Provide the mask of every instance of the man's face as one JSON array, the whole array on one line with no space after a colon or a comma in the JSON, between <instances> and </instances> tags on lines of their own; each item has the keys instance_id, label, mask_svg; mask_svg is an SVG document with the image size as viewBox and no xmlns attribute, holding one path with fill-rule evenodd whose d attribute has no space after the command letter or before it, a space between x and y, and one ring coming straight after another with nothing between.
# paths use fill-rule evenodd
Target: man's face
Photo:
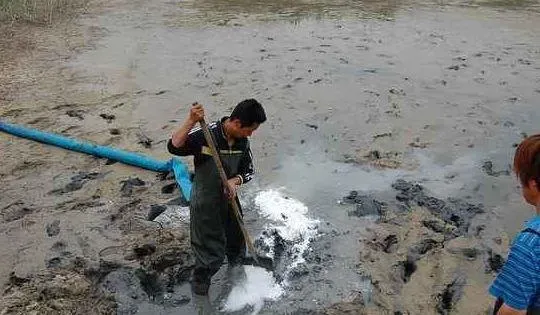
<instances>
[{"instance_id":1,"label":"man's face","mask_svg":"<svg viewBox=\"0 0 540 315\"><path fill-rule=\"evenodd\" d=\"M528 180L530 181L526 185L522 185L522 194L524 198L527 202L528 203L534 206L537 206L539 201L540 201L540 193L538 185L535 180Z\"/></svg>"},{"instance_id":2,"label":"man's face","mask_svg":"<svg viewBox=\"0 0 540 315\"><path fill-rule=\"evenodd\" d=\"M243 128L239 119L232 120L233 124L233 136L236 138L243 138L250 137L254 131L258 128L260 124L256 123L250 126L244 126Z\"/></svg>"}]
</instances>

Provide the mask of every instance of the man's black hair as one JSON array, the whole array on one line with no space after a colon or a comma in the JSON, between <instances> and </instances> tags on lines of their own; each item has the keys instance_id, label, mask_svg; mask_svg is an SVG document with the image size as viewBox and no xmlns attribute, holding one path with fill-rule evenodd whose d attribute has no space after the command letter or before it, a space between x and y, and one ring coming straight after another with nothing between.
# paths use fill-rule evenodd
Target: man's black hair
<instances>
[{"instance_id":1,"label":"man's black hair","mask_svg":"<svg viewBox=\"0 0 540 315\"><path fill-rule=\"evenodd\" d=\"M241 127L250 127L256 123L261 124L265 122L267 118L264 110L262 106L259 102L254 99L247 99L237 104L229 118L232 119L239 119L241 123Z\"/></svg>"}]
</instances>

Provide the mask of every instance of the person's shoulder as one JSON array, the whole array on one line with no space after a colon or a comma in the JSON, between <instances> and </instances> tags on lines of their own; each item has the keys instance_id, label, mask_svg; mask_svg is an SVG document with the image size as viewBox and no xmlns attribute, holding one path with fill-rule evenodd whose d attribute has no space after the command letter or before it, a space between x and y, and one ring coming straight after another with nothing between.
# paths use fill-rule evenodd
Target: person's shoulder
<instances>
[{"instance_id":1,"label":"person's shoulder","mask_svg":"<svg viewBox=\"0 0 540 315\"><path fill-rule=\"evenodd\" d=\"M536 215L536 216L529 220L526 224L526 228L531 229L539 233L540 235L540 215Z\"/></svg>"},{"instance_id":2,"label":"person's shoulder","mask_svg":"<svg viewBox=\"0 0 540 315\"><path fill-rule=\"evenodd\" d=\"M536 216L536 217L530 220L526 223L525 227L518 235L513 245L521 247L523 250L527 250L534 254L540 260L540 216Z\"/></svg>"},{"instance_id":3,"label":"person's shoulder","mask_svg":"<svg viewBox=\"0 0 540 315\"><path fill-rule=\"evenodd\" d=\"M202 129L200 125L198 125L196 126L190 130L188 134L191 136L198 136L203 137L204 134ZM219 131L219 128L218 128L220 125L219 121L215 121L208 124L208 129L213 132L215 132Z\"/></svg>"},{"instance_id":4,"label":"person's shoulder","mask_svg":"<svg viewBox=\"0 0 540 315\"><path fill-rule=\"evenodd\" d=\"M222 125L222 122L218 120L219 121L213 121L208 124L209 129L215 129Z\"/></svg>"}]
</instances>

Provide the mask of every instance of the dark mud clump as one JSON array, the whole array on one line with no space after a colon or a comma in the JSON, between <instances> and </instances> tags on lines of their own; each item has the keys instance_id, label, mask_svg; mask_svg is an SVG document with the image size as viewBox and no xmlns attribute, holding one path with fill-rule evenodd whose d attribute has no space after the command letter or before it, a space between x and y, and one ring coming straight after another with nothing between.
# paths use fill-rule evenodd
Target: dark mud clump
<instances>
[{"instance_id":1,"label":"dark mud clump","mask_svg":"<svg viewBox=\"0 0 540 315\"><path fill-rule=\"evenodd\" d=\"M384 235L381 237L374 236L368 243L369 246L373 249L378 251L382 251L386 253L392 253L396 251L398 247L398 238L396 234L391 234L387 235Z\"/></svg>"},{"instance_id":2,"label":"dark mud clump","mask_svg":"<svg viewBox=\"0 0 540 315\"><path fill-rule=\"evenodd\" d=\"M49 237L55 236L59 234L60 232L60 222L59 220L55 220L51 223L47 224L46 228L46 232Z\"/></svg>"},{"instance_id":3,"label":"dark mud clump","mask_svg":"<svg viewBox=\"0 0 540 315\"><path fill-rule=\"evenodd\" d=\"M164 290L163 286L159 278L159 274L155 271L151 271L149 272L140 268L135 270L134 274L139 280L141 286L144 291L148 296L149 300L155 301L163 294Z\"/></svg>"},{"instance_id":4,"label":"dark mud clump","mask_svg":"<svg viewBox=\"0 0 540 315\"><path fill-rule=\"evenodd\" d=\"M110 159L107 159L105 165L112 165L118 163L118 161Z\"/></svg>"},{"instance_id":5,"label":"dark mud clump","mask_svg":"<svg viewBox=\"0 0 540 315\"><path fill-rule=\"evenodd\" d=\"M382 250L386 253L391 253L395 252L396 248L397 248L398 240L397 236L394 234L390 234L392 235L388 235L383 241L382 246Z\"/></svg>"},{"instance_id":6,"label":"dark mud clump","mask_svg":"<svg viewBox=\"0 0 540 315\"><path fill-rule=\"evenodd\" d=\"M466 280L464 276L458 276L449 284L445 288L437 297L438 302L436 307L437 313L441 315L445 315L450 314L453 308L462 296L463 294L463 289L466 283Z\"/></svg>"},{"instance_id":7,"label":"dark mud clump","mask_svg":"<svg viewBox=\"0 0 540 315\"><path fill-rule=\"evenodd\" d=\"M153 255L146 257L142 264L150 270L163 271L168 268L179 265L185 266L190 268L193 267L193 258L190 253L186 251L186 248L175 246L159 251Z\"/></svg>"},{"instance_id":8,"label":"dark mud clump","mask_svg":"<svg viewBox=\"0 0 540 315\"><path fill-rule=\"evenodd\" d=\"M176 183L170 183L172 184L168 184L162 187L161 192L164 194L172 194L176 188L177 187Z\"/></svg>"},{"instance_id":9,"label":"dark mud clump","mask_svg":"<svg viewBox=\"0 0 540 315\"><path fill-rule=\"evenodd\" d=\"M113 271L107 274L100 286L103 291L113 295L116 302L117 312L120 314L137 314L139 301L145 301L149 299L148 296L144 290L140 281L133 271L125 269L118 269L120 270Z\"/></svg>"},{"instance_id":10,"label":"dark mud clump","mask_svg":"<svg viewBox=\"0 0 540 315\"><path fill-rule=\"evenodd\" d=\"M118 303L127 311L136 312L141 301L145 301L165 306L180 306L188 303L191 298L175 293L175 287L188 281L194 265L194 261L185 238L179 244L177 239L171 238L165 241L161 240L147 241L132 246L132 253L140 263L140 267L135 269L123 268L113 271L104 278L102 284L107 291L113 293Z\"/></svg>"},{"instance_id":11,"label":"dark mud clump","mask_svg":"<svg viewBox=\"0 0 540 315\"><path fill-rule=\"evenodd\" d=\"M319 129L318 128L318 126L314 124L310 124L308 123L304 125L306 125L306 126L315 130Z\"/></svg>"},{"instance_id":12,"label":"dark mud clump","mask_svg":"<svg viewBox=\"0 0 540 315\"><path fill-rule=\"evenodd\" d=\"M31 281L31 278L21 277L16 276L15 272L11 272L9 278L8 285L13 286L20 286Z\"/></svg>"},{"instance_id":13,"label":"dark mud clump","mask_svg":"<svg viewBox=\"0 0 540 315\"><path fill-rule=\"evenodd\" d=\"M435 240L427 238L428 239L424 239L417 243L411 246L408 251L410 256L416 257L420 257L425 254L436 248L441 244Z\"/></svg>"},{"instance_id":14,"label":"dark mud clump","mask_svg":"<svg viewBox=\"0 0 540 315\"><path fill-rule=\"evenodd\" d=\"M111 114L102 113L102 114L98 115L109 123L111 123L115 118L116 120L116 116Z\"/></svg>"},{"instance_id":15,"label":"dark mud clump","mask_svg":"<svg viewBox=\"0 0 540 315\"><path fill-rule=\"evenodd\" d=\"M143 244L139 245L138 245L133 248L133 252L136 256L136 258L140 259L146 256L150 255L156 251L156 244L152 242L151 242Z\"/></svg>"},{"instance_id":16,"label":"dark mud clump","mask_svg":"<svg viewBox=\"0 0 540 315\"><path fill-rule=\"evenodd\" d=\"M175 178L174 172L163 172L156 174L156 178L161 181L170 180L174 180Z\"/></svg>"},{"instance_id":17,"label":"dark mud clump","mask_svg":"<svg viewBox=\"0 0 540 315\"><path fill-rule=\"evenodd\" d=\"M190 297L180 294L181 290L177 290L177 286L188 281L194 265L194 259L191 254L188 238L183 234L176 234L171 231L163 230L158 234L146 234L134 241L130 246L130 253L124 258L129 261L137 260L139 267L134 267L132 262L129 266L119 263L101 260L98 265L94 264L91 268L83 268L84 275L91 280L94 286L105 294L112 296L115 302L116 314L134 314L144 309L148 311L152 310L157 313L162 312L164 307L180 307L190 302Z\"/></svg>"},{"instance_id":18,"label":"dark mud clump","mask_svg":"<svg viewBox=\"0 0 540 315\"><path fill-rule=\"evenodd\" d=\"M24 278L18 277L13 274L10 277L10 281L4 292L3 312L10 314L116 314L116 304L111 296L96 288L92 285L92 281L84 276L69 270L56 270L52 272L42 273Z\"/></svg>"},{"instance_id":19,"label":"dark mud clump","mask_svg":"<svg viewBox=\"0 0 540 315\"><path fill-rule=\"evenodd\" d=\"M110 273L123 267L121 264L104 260L100 260L97 264L87 267L83 270L83 274L94 283L100 283L104 278L106 276Z\"/></svg>"},{"instance_id":20,"label":"dark mud clump","mask_svg":"<svg viewBox=\"0 0 540 315\"><path fill-rule=\"evenodd\" d=\"M311 278L322 271L324 265L333 262L329 255L322 254L325 250L320 243L318 248L316 241L313 245L312 250L302 253L302 257L306 261L293 269L291 269L290 263L298 258L299 253L294 248L294 243L283 238L276 229L263 230L260 236L255 240L254 244L257 260L249 256L245 258L242 263L246 265L252 265L264 268L268 271L272 272L275 279L279 283L285 280L289 280L295 282L292 286L295 290L301 290L303 279L309 274Z\"/></svg>"},{"instance_id":21,"label":"dark mud clump","mask_svg":"<svg viewBox=\"0 0 540 315\"><path fill-rule=\"evenodd\" d=\"M179 197L172 199L166 202L166 205L171 205L178 206L187 207L190 205L189 201L186 200L183 195L180 195Z\"/></svg>"},{"instance_id":22,"label":"dark mud clump","mask_svg":"<svg viewBox=\"0 0 540 315\"><path fill-rule=\"evenodd\" d=\"M256 249L259 253L264 254L272 258L272 266L267 266L267 269L274 269L286 258L287 250L292 244L288 241L283 238L276 230L264 230L259 238L255 240L254 245ZM254 264L249 259L245 259L247 264Z\"/></svg>"},{"instance_id":23,"label":"dark mud clump","mask_svg":"<svg viewBox=\"0 0 540 315\"><path fill-rule=\"evenodd\" d=\"M355 216L360 217L372 215L378 216L382 215L384 210L387 206L387 204L383 202L377 200L369 196L363 195L359 195L357 191L351 191L348 196L343 198L342 202L346 204L355 204L355 210L349 211L349 216Z\"/></svg>"},{"instance_id":24,"label":"dark mud clump","mask_svg":"<svg viewBox=\"0 0 540 315\"><path fill-rule=\"evenodd\" d=\"M500 255L495 253L491 250L488 250L485 265L485 272L488 273L498 273L502 268L505 262L505 259Z\"/></svg>"},{"instance_id":25,"label":"dark mud clump","mask_svg":"<svg viewBox=\"0 0 540 315\"><path fill-rule=\"evenodd\" d=\"M161 214L167 209L167 206L163 205L151 205L150 208L149 212L147 216L147 220L152 221Z\"/></svg>"},{"instance_id":26,"label":"dark mud clump","mask_svg":"<svg viewBox=\"0 0 540 315\"><path fill-rule=\"evenodd\" d=\"M448 198L445 200L430 196L426 193L423 187L417 184L399 179L391 186L399 192L396 199L409 208L414 204L428 209L432 214L441 219L447 224L454 226L456 229L454 230L455 236L463 235L467 233L472 220L475 215L485 212L482 204L472 204L457 198ZM437 229L442 228L438 225Z\"/></svg>"},{"instance_id":27,"label":"dark mud clump","mask_svg":"<svg viewBox=\"0 0 540 315\"><path fill-rule=\"evenodd\" d=\"M428 253L432 250L436 248L440 247L440 243L432 239L424 239L413 245L409 247L407 255L406 260L398 263L394 268L394 272L398 279L400 279L405 283L409 281L411 276L417 270L417 266L416 262L421 259L424 255Z\"/></svg>"},{"instance_id":28,"label":"dark mud clump","mask_svg":"<svg viewBox=\"0 0 540 315\"><path fill-rule=\"evenodd\" d=\"M416 257L408 256L407 255L407 259L404 261L399 262L395 267L395 272L399 279L406 283L410 280L410 278L415 271L417 270Z\"/></svg>"},{"instance_id":29,"label":"dark mud clump","mask_svg":"<svg viewBox=\"0 0 540 315\"><path fill-rule=\"evenodd\" d=\"M423 220L422 223L424 226L438 233L443 233L447 231L445 222L442 221L437 219L430 219L426 220Z\"/></svg>"},{"instance_id":30,"label":"dark mud clump","mask_svg":"<svg viewBox=\"0 0 540 315\"><path fill-rule=\"evenodd\" d=\"M490 176L497 177L502 175L504 176L508 176L510 175L510 171L508 170L494 171L493 168L493 162L491 161L485 161L482 166L482 169L486 174Z\"/></svg>"}]
</instances>

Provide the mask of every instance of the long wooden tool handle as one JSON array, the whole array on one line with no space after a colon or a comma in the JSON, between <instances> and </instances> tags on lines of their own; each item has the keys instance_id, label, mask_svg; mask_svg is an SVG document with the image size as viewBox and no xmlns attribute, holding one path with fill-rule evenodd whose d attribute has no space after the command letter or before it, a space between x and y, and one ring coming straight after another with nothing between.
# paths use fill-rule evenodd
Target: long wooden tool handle
<instances>
[{"instance_id":1,"label":"long wooden tool handle","mask_svg":"<svg viewBox=\"0 0 540 315\"><path fill-rule=\"evenodd\" d=\"M201 128L207 143L210 149L213 159L216 164L218 171L220 177L224 187L228 187L228 180L225 172L218 152L211 133L205 120L201 118L200 122ZM236 198L230 201L233 211L243 235L247 245L248 249L252 254L255 261L258 261L253 242L250 236L244 226L240 213L239 207Z\"/></svg>"},{"instance_id":2,"label":"long wooden tool handle","mask_svg":"<svg viewBox=\"0 0 540 315\"><path fill-rule=\"evenodd\" d=\"M204 119L201 119L200 122L201 128L203 132L204 136L209 147L214 161L216 164L220 178L225 188L226 186L227 188L227 184L228 180L221 160L219 157L219 154L215 145L212 134L210 132L207 124Z\"/></svg>"}]
</instances>

